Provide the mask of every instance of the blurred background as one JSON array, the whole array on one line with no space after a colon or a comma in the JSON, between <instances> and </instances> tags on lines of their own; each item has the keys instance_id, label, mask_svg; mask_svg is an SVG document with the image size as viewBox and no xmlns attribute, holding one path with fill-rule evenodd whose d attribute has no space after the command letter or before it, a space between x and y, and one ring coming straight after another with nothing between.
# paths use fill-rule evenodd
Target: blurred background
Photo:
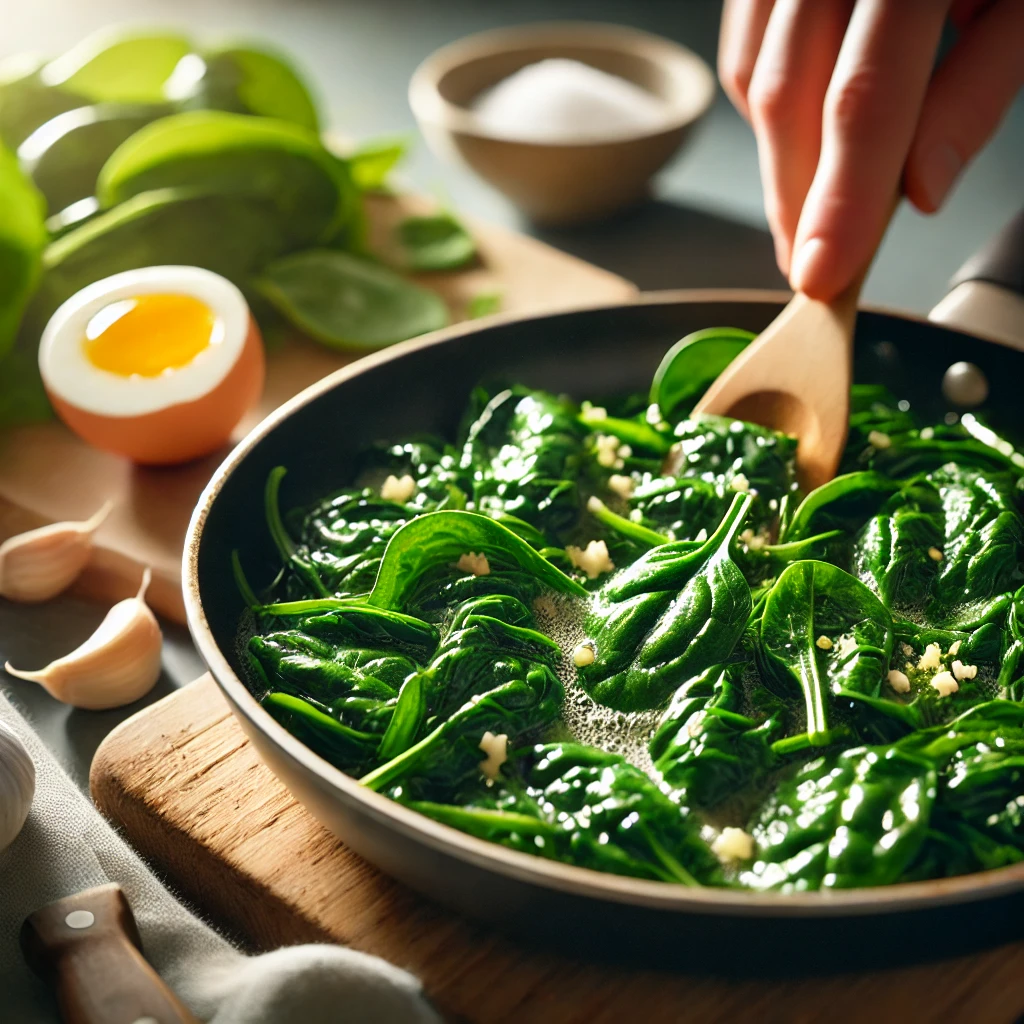
<instances>
[{"instance_id":1,"label":"blurred background","mask_svg":"<svg viewBox=\"0 0 1024 1024\"><path fill-rule=\"evenodd\" d=\"M30 50L56 55L95 29L114 23L184 28L198 36L263 39L288 52L319 93L326 124L352 139L416 131L407 99L408 81L416 66L436 48L475 31L518 23L575 18L632 25L686 44L714 66L721 2L715 0L319 0L4 0L0 57ZM778 287L784 284L776 269L763 215L755 145L749 129L719 90L712 110L690 142L658 178L655 202L599 225L574 230L532 228L507 200L467 171L439 162L419 140L402 168L402 178L419 191L437 196L458 210L518 228L627 277L645 289L685 287ZM905 208L897 215L866 285L866 301L924 313L943 295L945 283L974 248L996 231L1024 200L1024 98L1019 96L997 136L972 166L940 215L928 219Z\"/></svg>"},{"instance_id":2,"label":"blurred background","mask_svg":"<svg viewBox=\"0 0 1024 1024\"><path fill-rule=\"evenodd\" d=\"M413 143L398 184L435 197L456 210L524 231L630 279L644 289L719 287L783 287L764 219L755 145L751 132L718 88L710 113L657 180L652 201L599 224L580 228L542 229L528 223L509 201L468 171L438 160L418 138L407 96L410 75L439 46L483 29L538 21L576 18L634 26L685 44L714 66L721 6L718 0L293 0L0 0L0 58L29 51L57 56L94 30L116 24L183 30L205 44L241 40L269 43L289 55L319 96L324 123L351 140L406 134ZM946 283L966 257L1008 220L1024 201L1024 97L1019 97L996 137L970 168L940 215L928 219L904 207L889 232L865 288L865 300L923 314L943 295ZM20 664L41 664L85 639L103 616L102 607L64 596L45 613L5 604L0 654ZM78 711L56 703L35 687L20 687L18 697L44 738L83 785L95 746L114 724L140 707L98 713ZM163 680L144 702L150 703L203 671L184 628L167 627Z\"/></svg>"}]
</instances>

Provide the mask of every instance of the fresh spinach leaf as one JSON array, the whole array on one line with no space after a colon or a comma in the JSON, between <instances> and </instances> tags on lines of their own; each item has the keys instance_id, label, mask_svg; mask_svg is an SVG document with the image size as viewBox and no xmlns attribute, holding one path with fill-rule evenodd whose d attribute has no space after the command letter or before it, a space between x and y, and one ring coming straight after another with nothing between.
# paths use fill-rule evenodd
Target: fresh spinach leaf
<instances>
[{"instance_id":1,"label":"fresh spinach leaf","mask_svg":"<svg viewBox=\"0 0 1024 1024\"><path fill-rule=\"evenodd\" d=\"M401 221L396 228L397 238L404 251L408 268L419 271L455 270L473 261L476 255L476 244L464 225L450 213L439 213L427 216L410 216Z\"/></svg>"},{"instance_id":2,"label":"fresh spinach leaf","mask_svg":"<svg viewBox=\"0 0 1024 1024\"><path fill-rule=\"evenodd\" d=\"M257 291L304 333L330 347L371 350L445 327L450 319L444 302L436 293L414 285L387 267L336 249L309 249L284 256L263 267L253 284Z\"/></svg>"}]
</instances>

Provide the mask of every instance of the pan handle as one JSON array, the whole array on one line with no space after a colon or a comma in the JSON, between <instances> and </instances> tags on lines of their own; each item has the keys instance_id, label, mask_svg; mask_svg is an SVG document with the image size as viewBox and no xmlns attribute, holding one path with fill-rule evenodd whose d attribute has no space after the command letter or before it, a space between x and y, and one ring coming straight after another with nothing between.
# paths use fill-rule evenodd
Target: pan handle
<instances>
[{"instance_id":1,"label":"pan handle","mask_svg":"<svg viewBox=\"0 0 1024 1024\"><path fill-rule=\"evenodd\" d=\"M949 292L930 312L929 319L938 324L982 336L1024 352L1024 208L1012 221L964 264L952 280Z\"/></svg>"}]
</instances>

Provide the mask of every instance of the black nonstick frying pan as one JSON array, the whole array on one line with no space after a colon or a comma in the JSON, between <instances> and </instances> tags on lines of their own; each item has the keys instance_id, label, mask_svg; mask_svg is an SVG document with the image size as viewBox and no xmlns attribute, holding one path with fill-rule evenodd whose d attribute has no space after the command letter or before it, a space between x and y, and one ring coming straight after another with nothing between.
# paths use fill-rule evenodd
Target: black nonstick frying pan
<instances>
[{"instance_id":1,"label":"black nonstick frying pan","mask_svg":"<svg viewBox=\"0 0 1024 1024\"><path fill-rule=\"evenodd\" d=\"M536 943L557 943L562 950L652 965L747 971L847 969L951 954L1024 935L1024 864L971 876L869 889L785 896L688 888L598 873L518 853L451 829L366 790L304 746L265 712L242 683L235 633L243 607L231 575L229 553L237 548L251 577L262 584L274 575L278 562L261 513L263 484L274 465L287 465L283 505L304 502L350 481L354 455L371 443L431 430L452 436L471 388L482 379L505 379L580 397L645 389L667 346L699 327L730 325L757 331L767 325L787 300L781 293L724 291L681 292L647 295L634 304L452 328L371 356L315 384L262 423L228 457L207 487L193 516L185 553L185 602L194 639L249 737L267 764L314 815L364 858L430 898ZM884 382L928 415L945 412L940 385L945 369L963 359L979 365L991 383L988 405L1005 428L1024 432L1024 212L984 256L973 261L936 313L960 329L893 313L864 309L857 324L855 378L865 382Z\"/></svg>"}]
</instances>

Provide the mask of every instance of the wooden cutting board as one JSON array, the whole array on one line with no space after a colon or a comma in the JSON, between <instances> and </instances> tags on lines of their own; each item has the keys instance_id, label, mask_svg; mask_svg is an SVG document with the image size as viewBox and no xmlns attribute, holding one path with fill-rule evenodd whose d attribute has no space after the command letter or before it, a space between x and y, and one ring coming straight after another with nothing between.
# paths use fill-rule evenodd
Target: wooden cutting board
<instances>
[{"instance_id":1,"label":"wooden cutting board","mask_svg":"<svg viewBox=\"0 0 1024 1024\"><path fill-rule=\"evenodd\" d=\"M385 958L419 975L429 996L450 1020L544 1024L689 1021L767 1022L867 1021L1012 1022L1024 1014L1024 943L936 964L865 974L776 982L727 980L590 965L565 956L530 950L441 909L376 871L350 851L308 815L257 757L211 677L206 676L124 721L101 745L92 765L91 788L96 804L176 891L256 950L309 941L338 942ZM894 965L902 951L893 948Z\"/></svg>"},{"instance_id":2,"label":"wooden cutting board","mask_svg":"<svg viewBox=\"0 0 1024 1024\"><path fill-rule=\"evenodd\" d=\"M176 621L184 621L180 567L185 531L198 496L226 452L179 468L139 468L118 457L90 448L56 421L0 433L0 539L50 522L90 517L108 498L117 505L97 535L94 556L76 591L107 602L135 594L143 567L151 566L154 578L147 598L157 611ZM526 315L630 300L638 289L624 279L520 234L472 219L467 223L478 244L479 262L465 270L417 275L415 281L438 292L448 304L453 323L467 318L469 301L482 293L499 295L502 312ZM268 380L262 403L237 430L237 440L265 415L315 381L352 361L353 356L333 351L298 337L268 353ZM434 204L417 196L368 196L371 249L386 255L392 247L393 228L403 217L431 209Z\"/></svg>"}]
</instances>

